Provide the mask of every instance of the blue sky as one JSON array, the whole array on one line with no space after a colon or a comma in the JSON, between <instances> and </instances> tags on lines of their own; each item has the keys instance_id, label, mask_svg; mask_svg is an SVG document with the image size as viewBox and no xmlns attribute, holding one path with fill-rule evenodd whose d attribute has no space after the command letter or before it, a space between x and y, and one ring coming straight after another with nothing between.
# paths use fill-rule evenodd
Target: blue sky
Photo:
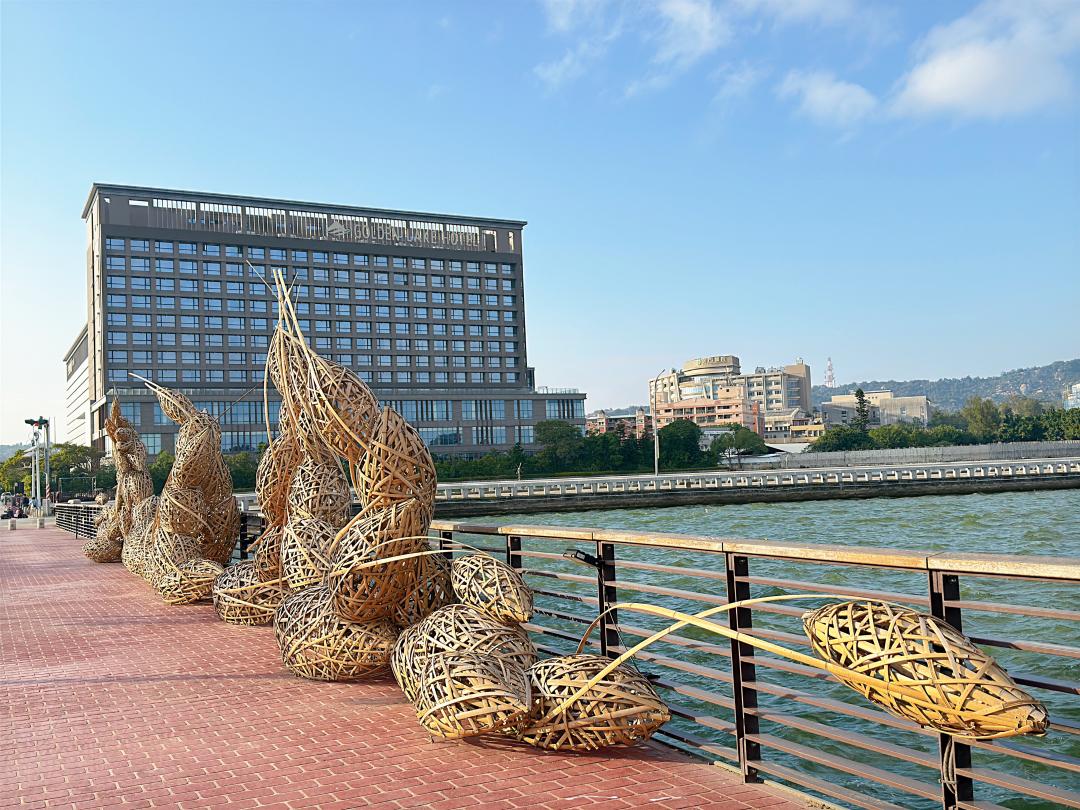
<instances>
[{"instance_id":1,"label":"blue sky","mask_svg":"<svg viewBox=\"0 0 1080 810\"><path fill-rule=\"evenodd\" d=\"M586 389L589 409L646 401L646 378L693 356L734 352L750 367L807 359L818 382L831 355L840 380L981 375L1080 355L1080 0L890 3L855 0L700 0L516 2L6 2L2 11L2 257L0 261L0 442L24 438L23 416L41 412L63 421L63 357L85 313L83 203L93 180L396 208L526 219L525 252L529 360L540 384Z\"/></svg>"}]
</instances>

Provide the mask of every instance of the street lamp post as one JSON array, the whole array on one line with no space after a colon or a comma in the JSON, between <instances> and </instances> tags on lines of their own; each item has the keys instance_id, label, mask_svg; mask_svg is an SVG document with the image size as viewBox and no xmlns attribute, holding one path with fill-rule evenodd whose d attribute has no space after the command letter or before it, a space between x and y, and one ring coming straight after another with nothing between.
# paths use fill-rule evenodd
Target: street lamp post
<instances>
[{"instance_id":1,"label":"street lamp post","mask_svg":"<svg viewBox=\"0 0 1080 810\"><path fill-rule=\"evenodd\" d=\"M665 369L661 369L652 382L652 389L651 414L654 442L654 477L658 477L659 473L659 431L657 418L658 386L658 379Z\"/></svg>"}]
</instances>

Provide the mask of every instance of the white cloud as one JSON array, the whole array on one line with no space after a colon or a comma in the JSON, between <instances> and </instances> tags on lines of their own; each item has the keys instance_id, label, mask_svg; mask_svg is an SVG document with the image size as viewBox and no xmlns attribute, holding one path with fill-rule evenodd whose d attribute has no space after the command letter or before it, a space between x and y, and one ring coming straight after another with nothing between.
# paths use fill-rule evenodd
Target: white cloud
<instances>
[{"instance_id":1,"label":"white cloud","mask_svg":"<svg viewBox=\"0 0 1080 810\"><path fill-rule=\"evenodd\" d=\"M661 28L657 36L657 48L653 61L660 64L667 64L682 68L688 67L728 42L732 34L727 21L711 0L660 0L656 10L661 20Z\"/></svg>"},{"instance_id":2,"label":"white cloud","mask_svg":"<svg viewBox=\"0 0 1080 810\"><path fill-rule=\"evenodd\" d=\"M1080 50L1080 3L1070 0L986 0L968 14L948 24L935 27L916 48L917 65L901 79L891 110L900 115L952 114L967 117L999 118L1039 110L1068 98L1073 90L1068 58Z\"/></svg>"},{"instance_id":3,"label":"white cloud","mask_svg":"<svg viewBox=\"0 0 1080 810\"><path fill-rule=\"evenodd\" d=\"M729 42L731 38L731 31L727 19L712 0L658 0L653 9L658 27L646 38L654 43L653 68L643 77L630 82L625 89L625 96L630 97L665 87L676 77Z\"/></svg>"},{"instance_id":4,"label":"white cloud","mask_svg":"<svg viewBox=\"0 0 1080 810\"><path fill-rule=\"evenodd\" d=\"M776 88L780 99L796 99L798 112L819 124L846 129L852 128L874 111L878 103L874 95L860 85L838 79L828 71L790 71Z\"/></svg>"},{"instance_id":5,"label":"white cloud","mask_svg":"<svg viewBox=\"0 0 1080 810\"><path fill-rule=\"evenodd\" d=\"M834 24L850 20L856 17L859 10L855 0L735 0L735 5L749 13L765 13L783 24L806 23L815 23Z\"/></svg>"},{"instance_id":6,"label":"white cloud","mask_svg":"<svg viewBox=\"0 0 1080 810\"><path fill-rule=\"evenodd\" d=\"M744 63L740 65L726 65L713 72L713 77L718 83L718 89L714 96L715 101L725 101L746 97L765 77L769 71L764 68Z\"/></svg>"},{"instance_id":7,"label":"white cloud","mask_svg":"<svg viewBox=\"0 0 1080 810\"><path fill-rule=\"evenodd\" d=\"M577 78L584 74L589 63L602 53L602 49L591 41L587 40L581 42L574 48L568 50L560 59L534 66L533 72L547 87L549 91L554 91L564 84Z\"/></svg>"},{"instance_id":8,"label":"white cloud","mask_svg":"<svg viewBox=\"0 0 1080 810\"><path fill-rule=\"evenodd\" d=\"M596 16L606 4L606 0L542 0L544 11L549 25L553 30L563 32L571 30Z\"/></svg>"}]
</instances>

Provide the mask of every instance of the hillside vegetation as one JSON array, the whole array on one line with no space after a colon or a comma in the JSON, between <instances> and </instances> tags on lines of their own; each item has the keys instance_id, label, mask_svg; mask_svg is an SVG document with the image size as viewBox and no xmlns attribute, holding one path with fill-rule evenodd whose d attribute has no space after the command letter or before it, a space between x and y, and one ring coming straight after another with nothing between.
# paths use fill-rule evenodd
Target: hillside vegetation
<instances>
[{"instance_id":1,"label":"hillside vegetation","mask_svg":"<svg viewBox=\"0 0 1080 810\"><path fill-rule=\"evenodd\" d=\"M1034 367L1007 371L996 377L980 377L946 378L934 381L922 379L900 381L894 380L876 380L851 383L831 388L815 384L812 389L812 401L816 407L835 394L847 394L860 387L865 391L890 390L897 396L926 394L936 409L947 411L958 411L973 397L990 399L997 403L1004 403L1012 397L1025 396L1061 407L1064 391L1069 385L1080 381L1080 358Z\"/></svg>"}]
</instances>

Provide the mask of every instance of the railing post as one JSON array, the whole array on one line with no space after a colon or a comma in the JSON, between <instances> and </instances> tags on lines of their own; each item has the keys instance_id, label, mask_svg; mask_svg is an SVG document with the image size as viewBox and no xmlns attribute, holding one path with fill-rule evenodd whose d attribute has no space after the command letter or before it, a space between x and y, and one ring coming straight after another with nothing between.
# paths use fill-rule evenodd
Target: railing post
<instances>
[{"instance_id":1,"label":"railing post","mask_svg":"<svg viewBox=\"0 0 1080 810\"><path fill-rule=\"evenodd\" d=\"M452 561L453 556L453 552L450 546L453 540L453 530L440 530L439 535L439 549L444 552L442 556L448 561Z\"/></svg>"},{"instance_id":2,"label":"railing post","mask_svg":"<svg viewBox=\"0 0 1080 810\"><path fill-rule=\"evenodd\" d=\"M614 562L614 544L597 541L596 546L598 593L598 610L601 615L599 626L601 656L616 657L612 649L621 645L617 627L617 611L605 612L611 605L617 604L616 576Z\"/></svg>"},{"instance_id":3,"label":"railing post","mask_svg":"<svg viewBox=\"0 0 1080 810\"><path fill-rule=\"evenodd\" d=\"M238 542L239 559L242 561L248 559L248 548L250 544L250 539L248 535L249 527L249 517L247 511L241 511L240 516L240 532Z\"/></svg>"},{"instance_id":4,"label":"railing post","mask_svg":"<svg viewBox=\"0 0 1080 810\"><path fill-rule=\"evenodd\" d=\"M753 763L760 760L760 745L747 737L759 733L758 717L749 711L757 708L757 695L755 687L745 685L757 682L753 647L733 639L730 642L737 749L744 782L759 782L758 772ZM726 553L727 594L729 603L750 598L750 586L748 582L738 581L737 577L748 577L748 560L746 556ZM738 608L727 612L729 628L735 631L752 629L752 617L750 608Z\"/></svg>"},{"instance_id":5,"label":"railing post","mask_svg":"<svg viewBox=\"0 0 1080 810\"><path fill-rule=\"evenodd\" d=\"M521 537L516 535L508 535L506 539L506 562L512 569L519 570L522 568L522 559L521 555L522 545Z\"/></svg>"},{"instance_id":6,"label":"railing post","mask_svg":"<svg viewBox=\"0 0 1080 810\"><path fill-rule=\"evenodd\" d=\"M942 806L945 810L955 810L959 803L974 801L973 780L969 777L956 774L956 768L971 768L971 748L950 735L940 734L939 739L939 755L941 772ZM930 611L932 615L947 622L959 632L963 632L961 609L945 603L960 599L960 589L958 576L937 571L929 571Z\"/></svg>"}]
</instances>

